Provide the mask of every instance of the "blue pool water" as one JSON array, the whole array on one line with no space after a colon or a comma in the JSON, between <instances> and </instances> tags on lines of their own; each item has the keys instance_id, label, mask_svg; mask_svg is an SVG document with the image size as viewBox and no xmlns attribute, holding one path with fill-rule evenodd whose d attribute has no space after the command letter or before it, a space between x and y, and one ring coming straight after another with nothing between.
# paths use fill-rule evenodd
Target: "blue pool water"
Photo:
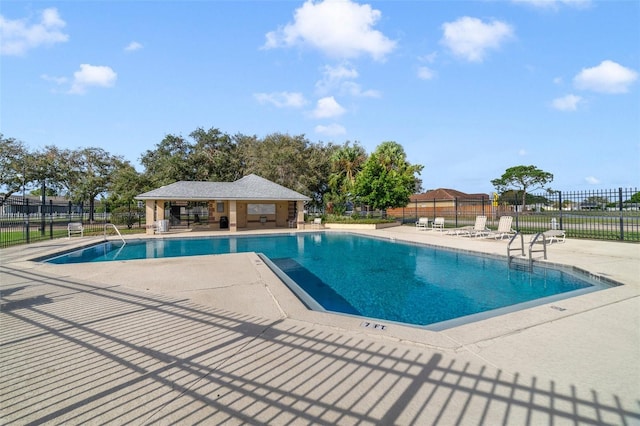
<instances>
[{"instance_id":1,"label":"blue pool water","mask_svg":"<svg viewBox=\"0 0 640 426\"><path fill-rule=\"evenodd\" d=\"M60 264L247 252L263 253L300 287L326 310L384 320L424 326L510 306L577 290L596 290L604 287L566 270L536 267L533 272L509 268L505 259L475 255L414 244L342 233L306 233L281 235L139 240L130 242L123 246L119 243L109 242L46 260Z\"/></svg>"}]
</instances>

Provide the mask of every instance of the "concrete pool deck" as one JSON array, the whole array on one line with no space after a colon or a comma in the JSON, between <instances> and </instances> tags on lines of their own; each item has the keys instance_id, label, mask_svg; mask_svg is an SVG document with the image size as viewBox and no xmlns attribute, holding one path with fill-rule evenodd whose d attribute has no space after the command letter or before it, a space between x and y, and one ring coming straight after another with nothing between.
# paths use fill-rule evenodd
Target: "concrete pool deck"
<instances>
[{"instance_id":1,"label":"concrete pool deck","mask_svg":"<svg viewBox=\"0 0 640 426\"><path fill-rule=\"evenodd\" d=\"M437 331L375 321L339 315L307 311L255 253L91 264L55 265L33 262L29 259L101 239L60 240L1 250L0 281L2 308L0 315L0 424L195 424L535 424L640 424L640 245L636 244L569 239L549 247L548 262L573 266L624 285ZM504 256L507 242L451 236L406 226L358 233ZM198 232L174 236L196 236Z\"/></svg>"}]
</instances>

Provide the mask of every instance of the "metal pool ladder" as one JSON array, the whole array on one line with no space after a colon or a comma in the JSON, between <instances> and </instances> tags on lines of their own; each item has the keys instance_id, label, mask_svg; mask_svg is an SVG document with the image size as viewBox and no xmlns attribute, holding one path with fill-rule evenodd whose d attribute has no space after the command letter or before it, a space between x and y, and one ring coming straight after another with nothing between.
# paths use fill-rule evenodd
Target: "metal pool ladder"
<instances>
[{"instance_id":1,"label":"metal pool ladder","mask_svg":"<svg viewBox=\"0 0 640 426\"><path fill-rule=\"evenodd\" d=\"M510 239L508 244L507 245L507 250L508 266L511 267L512 258L511 253L512 251L516 251L517 250L521 251L521 256L525 257L524 244L524 240L523 235L519 232L521 231L517 231ZM515 241L517 237L520 237L520 247L518 248L513 248L511 247L513 242Z\"/></svg>"},{"instance_id":2,"label":"metal pool ladder","mask_svg":"<svg viewBox=\"0 0 640 426\"><path fill-rule=\"evenodd\" d=\"M122 241L123 242L123 246L126 245L126 242L122 236L118 229L114 224L110 223L105 223L104 228L104 238L106 242L106 231L108 226L111 226L116 232Z\"/></svg>"},{"instance_id":3,"label":"metal pool ladder","mask_svg":"<svg viewBox=\"0 0 640 426\"><path fill-rule=\"evenodd\" d=\"M547 260L547 240L544 234L538 231L531 240L529 247L529 262L530 268L531 270L533 265L532 252L544 252L544 260ZM536 250L533 249L534 245L541 236L543 241L541 241L543 248Z\"/></svg>"},{"instance_id":4,"label":"metal pool ladder","mask_svg":"<svg viewBox=\"0 0 640 426\"><path fill-rule=\"evenodd\" d=\"M544 252L544 260L547 260L547 239L543 233L538 233L534 235L529 244L528 254L529 264L529 270L531 271L533 267L533 261L532 254L535 252ZM518 231L511 238L507 246L508 267L511 267L511 263L514 256L510 255L512 251L520 251L522 257L526 256L525 255L524 242L524 238L523 234ZM520 247L512 247L512 243L517 239L518 236L520 240ZM538 239L543 238L540 242L542 245L542 249L534 249L534 244L539 243Z\"/></svg>"}]
</instances>

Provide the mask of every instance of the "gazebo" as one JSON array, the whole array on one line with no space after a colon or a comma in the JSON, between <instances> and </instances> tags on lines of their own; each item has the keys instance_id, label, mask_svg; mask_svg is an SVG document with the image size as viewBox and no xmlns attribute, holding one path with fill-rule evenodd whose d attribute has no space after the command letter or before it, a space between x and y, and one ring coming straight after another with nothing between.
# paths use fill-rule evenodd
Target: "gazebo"
<instances>
[{"instance_id":1,"label":"gazebo","mask_svg":"<svg viewBox=\"0 0 640 426\"><path fill-rule=\"evenodd\" d=\"M135 199L146 202L146 223L155 225L147 228L147 234L168 229L168 224L179 224L186 213L195 223L204 222L209 228L226 229L233 233L241 229L275 228L282 227L296 228L304 222L304 203L310 201L309 197L256 175L251 174L233 182L179 181L136 196Z\"/></svg>"}]
</instances>

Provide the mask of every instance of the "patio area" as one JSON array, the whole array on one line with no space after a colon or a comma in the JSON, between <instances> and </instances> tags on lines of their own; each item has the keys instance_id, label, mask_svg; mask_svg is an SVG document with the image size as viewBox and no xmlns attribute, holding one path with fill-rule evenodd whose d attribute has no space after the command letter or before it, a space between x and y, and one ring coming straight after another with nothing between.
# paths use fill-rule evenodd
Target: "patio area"
<instances>
[{"instance_id":1,"label":"patio area","mask_svg":"<svg viewBox=\"0 0 640 426\"><path fill-rule=\"evenodd\" d=\"M621 282L622 286L439 331L431 331L395 324L371 327L361 318L308 311L254 253L90 264L55 265L32 262L33 258L100 239L87 238L60 240L1 250L0 289L2 296L0 354L2 360L0 414L3 424L193 424L199 422L223 424L640 424L640 245L571 239L549 247L549 262L575 266L603 279ZM448 236L438 232L417 232L414 227L396 227L359 233L441 246L459 250L506 255L506 241Z\"/></svg>"}]
</instances>

